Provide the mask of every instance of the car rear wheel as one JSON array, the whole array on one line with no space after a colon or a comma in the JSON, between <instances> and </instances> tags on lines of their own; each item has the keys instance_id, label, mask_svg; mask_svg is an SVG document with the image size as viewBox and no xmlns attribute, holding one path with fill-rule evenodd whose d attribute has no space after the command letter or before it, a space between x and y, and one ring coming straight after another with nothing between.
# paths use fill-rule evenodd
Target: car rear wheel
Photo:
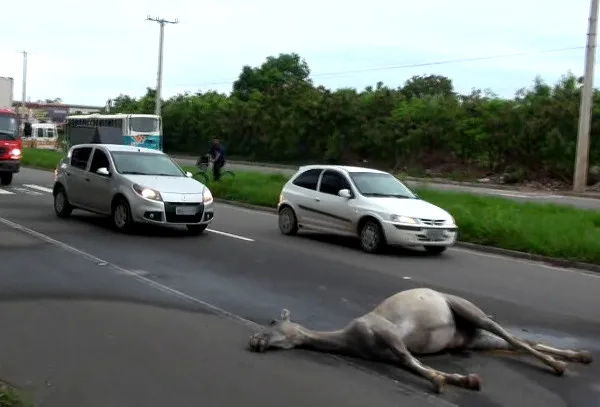
<instances>
[{"instance_id":1,"label":"car rear wheel","mask_svg":"<svg viewBox=\"0 0 600 407\"><path fill-rule=\"evenodd\" d=\"M73 208L71 204L69 203L67 195L63 187L59 187L54 195L54 209L57 216L61 218L65 218L71 215Z\"/></svg>"},{"instance_id":2,"label":"car rear wheel","mask_svg":"<svg viewBox=\"0 0 600 407\"><path fill-rule=\"evenodd\" d=\"M113 225L118 231L125 232L129 232L133 227L133 222L131 214L131 210L129 205L127 201L123 198L119 198L116 202L113 207L112 214L112 221Z\"/></svg>"},{"instance_id":3,"label":"car rear wheel","mask_svg":"<svg viewBox=\"0 0 600 407\"><path fill-rule=\"evenodd\" d=\"M380 225L377 221L373 220L367 220L361 227L359 236L362 250L368 253L376 253L380 251L385 245L385 237L382 229Z\"/></svg>"},{"instance_id":4,"label":"car rear wheel","mask_svg":"<svg viewBox=\"0 0 600 407\"><path fill-rule=\"evenodd\" d=\"M194 235L199 235L204 232L207 228L208 225L204 224L200 225L194 224L187 224L186 227L189 234Z\"/></svg>"},{"instance_id":5,"label":"car rear wheel","mask_svg":"<svg viewBox=\"0 0 600 407\"><path fill-rule=\"evenodd\" d=\"M431 254L436 255L443 253L447 248L446 246L424 246L427 253Z\"/></svg>"},{"instance_id":6,"label":"car rear wheel","mask_svg":"<svg viewBox=\"0 0 600 407\"><path fill-rule=\"evenodd\" d=\"M279 211L279 216L278 220L279 228L282 234L287 235L295 235L298 230L298 225L296 215L291 207L286 206Z\"/></svg>"},{"instance_id":7,"label":"car rear wheel","mask_svg":"<svg viewBox=\"0 0 600 407\"><path fill-rule=\"evenodd\" d=\"M10 185L12 183L13 177L13 173L9 172L2 172L4 173L0 173L0 184L6 186Z\"/></svg>"}]
</instances>

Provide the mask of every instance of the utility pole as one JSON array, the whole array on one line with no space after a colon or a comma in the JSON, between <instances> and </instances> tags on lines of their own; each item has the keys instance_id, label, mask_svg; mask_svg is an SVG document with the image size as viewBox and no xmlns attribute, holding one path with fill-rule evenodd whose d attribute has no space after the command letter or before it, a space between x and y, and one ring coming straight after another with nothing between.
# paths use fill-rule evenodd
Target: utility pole
<instances>
[{"instance_id":1,"label":"utility pole","mask_svg":"<svg viewBox=\"0 0 600 407\"><path fill-rule=\"evenodd\" d=\"M146 20L156 22L160 24L159 50L158 55L158 60L157 81L155 99L155 114L160 116L161 112L161 95L162 81L163 59L164 30L165 24L178 24L178 19L171 21L161 18L152 18L149 16L147 16Z\"/></svg>"},{"instance_id":2,"label":"utility pole","mask_svg":"<svg viewBox=\"0 0 600 407\"><path fill-rule=\"evenodd\" d=\"M583 86L581 98L579 122L577 146L573 184L573 192L584 192L586 188L587 183L590 137L591 119L593 96L593 85L597 36L597 24L599 0L591 0L587 38L585 61L585 66Z\"/></svg>"},{"instance_id":3,"label":"utility pole","mask_svg":"<svg viewBox=\"0 0 600 407\"><path fill-rule=\"evenodd\" d=\"M26 96L27 74L27 58L29 53L24 50L20 50L16 52L22 53L23 57L23 63L22 84L22 97L21 95L22 103L22 107L24 112L26 111L25 106L26 100Z\"/></svg>"}]
</instances>

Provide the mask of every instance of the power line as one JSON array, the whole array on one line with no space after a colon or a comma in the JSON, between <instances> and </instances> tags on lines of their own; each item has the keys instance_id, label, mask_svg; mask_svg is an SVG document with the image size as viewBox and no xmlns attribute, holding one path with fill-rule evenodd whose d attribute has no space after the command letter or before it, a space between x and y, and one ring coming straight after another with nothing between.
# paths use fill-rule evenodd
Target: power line
<instances>
[{"instance_id":1,"label":"power line","mask_svg":"<svg viewBox=\"0 0 600 407\"><path fill-rule=\"evenodd\" d=\"M554 49L543 50L531 52L526 52L494 55L490 56L466 58L458 59L409 64L388 66L384 67L378 67L323 73L311 75L311 77L334 77L352 74L390 70L394 70L421 67L460 63L473 62L523 56L535 54L542 54L584 49L584 46L578 46L576 47L570 47ZM179 87L188 86L200 87L214 85L225 85L232 84L235 80L209 82L198 84L182 84L174 85Z\"/></svg>"}]
</instances>

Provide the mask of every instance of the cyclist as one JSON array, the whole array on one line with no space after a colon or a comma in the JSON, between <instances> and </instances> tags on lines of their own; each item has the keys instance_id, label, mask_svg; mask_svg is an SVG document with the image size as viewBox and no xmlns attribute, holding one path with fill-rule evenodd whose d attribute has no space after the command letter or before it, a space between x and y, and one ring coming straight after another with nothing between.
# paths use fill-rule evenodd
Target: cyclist
<instances>
[{"instance_id":1,"label":"cyclist","mask_svg":"<svg viewBox=\"0 0 600 407\"><path fill-rule=\"evenodd\" d=\"M218 138L214 138L207 154L212 158L213 164L213 177L216 182L220 179L220 172L221 168L225 165L225 158L224 151Z\"/></svg>"}]
</instances>

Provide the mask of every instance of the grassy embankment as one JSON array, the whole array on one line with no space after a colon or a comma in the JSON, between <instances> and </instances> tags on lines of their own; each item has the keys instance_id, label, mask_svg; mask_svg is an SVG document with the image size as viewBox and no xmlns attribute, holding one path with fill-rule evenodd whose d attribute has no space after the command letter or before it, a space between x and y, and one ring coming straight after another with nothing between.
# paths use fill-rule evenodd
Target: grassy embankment
<instances>
[{"instance_id":1,"label":"grassy embankment","mask_svg":"<svg viewBox=\"0 0 600 407\"><path fill-rule=\"evenodd\" d=\"M455 218L460 228L460 237L461 241L565 259L600 264L600 212L579 210L571 207L556 205L518 202L503 198L460 193L440 192L425 188L421 188L416 191L423 199L448 210ZM275 207L283 184L287 181L287 177L281 174L271 174L236 171L236 178L208 184L216 198L263 206ZM62 155L53 151L24 150L23 165L53 169Z\"/></svg>"},{"instance_id":2,"label":"grassy embankment","mask_svg":"<svg viewBox=\"0 0 600 407\"><path fill-rule=\"evenodd\" d=\"M0 407L34 407L29 401L26 401L22 394L4 382L5 381L0 380Z\"/></svg>"}]
</instances>

